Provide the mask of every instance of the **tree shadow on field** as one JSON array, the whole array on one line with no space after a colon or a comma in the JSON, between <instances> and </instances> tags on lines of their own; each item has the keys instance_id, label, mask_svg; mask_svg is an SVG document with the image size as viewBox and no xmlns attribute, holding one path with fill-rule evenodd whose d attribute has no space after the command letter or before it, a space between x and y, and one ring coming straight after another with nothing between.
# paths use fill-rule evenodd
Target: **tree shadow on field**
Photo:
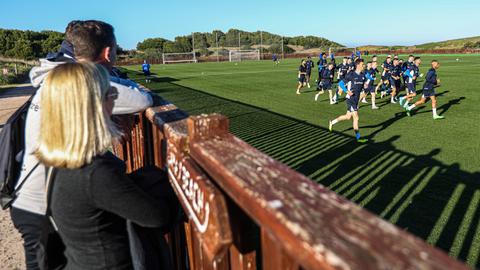
<instances>
[{"instance_id":1,"label":"tree shadow on field","mask_svg":"<svg viewBox=\"0 0 480 270\"><path fill-rule=\"evenodd\" d=\"M148 87L190 114L211 113L220 113L229 117L231 132L248 143L339 194L369 210L383 218L439 247L475 267L480 267L480 180L480 172L471 173L461 170L459 164L447 165L434 158L442 151L439 147L421 155L417 155L397 149L394 145L402 136L394 136L384 141L365 144L357 144L353 137L337 132L329 132L326 128L318 126L254 106L220 97L180 85L172 81L148 83ZM371 127L387 128L405 115L399 113L392 119ZM370 137L375 137L375 131Z\"/></svg>"}]
</instances>

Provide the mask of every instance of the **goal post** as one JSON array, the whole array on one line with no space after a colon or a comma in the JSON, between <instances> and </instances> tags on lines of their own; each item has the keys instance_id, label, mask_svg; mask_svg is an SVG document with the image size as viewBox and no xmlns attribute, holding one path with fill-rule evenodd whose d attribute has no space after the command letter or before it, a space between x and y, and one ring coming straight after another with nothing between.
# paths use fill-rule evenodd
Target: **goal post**
<instances>
[{"instance_id":1,"label":"goal post","mask_svg":"<svg viewBox=\"0 0 480 270\"><path fill-rule=\"evenodd\" d=\"M230 50L229 53L229 61L232 62L238 62L246 60L260 60L260 51L257 49L253 49L255 50Z\"/></svg>"},{"instance_id":2,"label":"goal post","mask_svg":"<svg viewBox=\"0 0 480 270\"><path fill-rule=\"evenodd\" d=\"M196 63L197 61L196 56L194 52L187 52L185 53L162 53L162 56L163 64L174 63Z\"/></svg>"}]
</instances>

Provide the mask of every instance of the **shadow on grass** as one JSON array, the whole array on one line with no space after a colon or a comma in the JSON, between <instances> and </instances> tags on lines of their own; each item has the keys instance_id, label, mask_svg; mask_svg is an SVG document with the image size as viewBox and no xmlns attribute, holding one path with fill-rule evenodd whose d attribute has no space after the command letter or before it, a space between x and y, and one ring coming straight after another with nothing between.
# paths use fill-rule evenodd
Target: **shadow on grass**
<instances>
[{"instance_id":1,"label":"shadow on grass","mask_svg":"<svg viewBox=\"0 0 480 270\"><path fill-rule=\"evenodd\" d=\"M176 84L167 78L147 85L147 86L190 114L210 113L217 112L230 117L230 130L235 135L308 177L415 235L476 267L480 266L479 258L480 250L480 181L480 173L470 173L461 170L459 164L446 165L434 158L442 151L439 147L424 155L416 155L397 149L393 143L401 136L393 136L387 140L365 144L357 144L353 137L337 132L328 132L327 129L257 107L223 98ZM372 127L378 128L369 136L373 139L376 134L389 127L404 115L398 112L393 118ZM444 110L457 103L455 99L444 106Z\"/></svg>"}]
</instances>

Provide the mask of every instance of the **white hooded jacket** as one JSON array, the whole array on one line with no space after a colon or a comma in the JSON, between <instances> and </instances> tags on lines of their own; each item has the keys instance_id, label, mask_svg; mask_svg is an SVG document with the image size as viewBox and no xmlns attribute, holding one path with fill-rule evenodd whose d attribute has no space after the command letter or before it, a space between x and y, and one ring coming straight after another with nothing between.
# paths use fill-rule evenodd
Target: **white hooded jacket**
<instances>
[{"instance_id":1,"label":"white hooded jacket","mask_svg":"<svg viewBox=\"0 0 480 270\"><path fill-rule=\"evenodd\" d=\"M35 166L38 162L37 158L32 154L38 146L38 136L40 132L40 98L42 89L42 85L49 71L55 67L62 64L76 61L72 58L65 55L54 60L44 59L40 59L40 66L32 68L30 75L31 82L34 87L40 87L32 100L27 116L25 127L25 154L23 158L22 169L17 185L19 185L25 177ZM42 215L46 214L45 171L45 167L40 164L31 174L17 193L17 199L13 202L13 207L21 209L30 212ZM113 114L128 114L142 111L151 106L153 102L150 94L138 86L135 82L117 77L111 77L111 85L117 88L118 94L113 110Z\"/></svg>"}]
</instances>

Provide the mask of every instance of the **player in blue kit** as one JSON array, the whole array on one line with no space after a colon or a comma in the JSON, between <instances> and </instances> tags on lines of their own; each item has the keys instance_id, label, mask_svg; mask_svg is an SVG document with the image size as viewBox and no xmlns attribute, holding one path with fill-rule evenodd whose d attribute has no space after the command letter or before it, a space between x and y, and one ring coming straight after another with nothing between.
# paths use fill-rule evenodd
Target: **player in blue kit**
<instances>
[{"instance_id":1,"label":"player in blue kit","mask_svg":"<svg viewBox=\"0 0 480 270\"><path fill-rule=\"evenodd\" d=\"M360 95L363 89L366 88L366 79L364 73L363 74L364 64L363 59L357 59L355 62L356 69L347 76L348 81L347 86L348 91L346 96L347 112L346 114L340 116L333 120L329 121L329 130L332 131L334 125L341 121L349 120L353 118L353 128L355 133L356 141L362 143L367 142L367 140L361 138L359 130L359 121L358 106Z\"/></svg>"},{"instance_id":2,"label":"player in blue kit","mask_svg":"<svg viewBox=\"0 0 480 270\"><path fill-rule=\"evenodd\" d=\"M317 61L318 71L317 88L317 90L321 90L321 81L322 77L321 76L323 69L325 69L327 66L327 58L326 53L321 53L319 56L319 60Z\"/></svg>"},{"instance_id":3,"label":"player in blue kit","mask_svg":"<svg viewBox=\"0 0 480 270\"><path fill-rule=\"evenodd\" d=\"M296 94L301 94L300 91L301 88L305 86L306 82L306 62L303 58L301 61L301 65L299 66L298 73L298 84Z\"/></svg>"},{"instance_id":4,"label":"player in blue kit","mask_svg":"<svg viewBox=\"0 0 480 270\"><path fill-rule=\"evenodd\" d=\"M150 68L150 64L146 61L148 60L144 60L143 64L142 65L142 70L145 76L145 82L148 83L150 82L150 74L151 76Z\"/></svg>"},{"instance_id":5,"label":"player in blue kit","mask_svg":"<svg viewBox=\"0 0 480 270\"><path fill-rule=\"evenodd\" d=\"M409 107L409 103L416 95L416 81L420 75L419 72L419 67L421 63L421 58L419 57L414 57L413 64L413 65L408 66L407 70L404 72L406 89L407 91L407 95L400 98L399 102L400 106L402 106L405 108Z\"/></svg>"},{"instance_id":6,"label":"player in blue kit","mask_svg":"<svg viewBox=\"0 0 480 270\"><path fill-rule=\"evenodd\" d=\"M348 57L344 57L342 61L342 63L337 66L338 71L337 76L337 80L343 79L347 73L349 68L348 64L347 66Z\"/></svg>"},{"instance_id":7,"label":"player in blue kit","mask_svg":"<svg viewBox=\"0 0 480 270\"><path fill-rule=\"evenodd\" d=\"M365 71L366 82L367 88L363 90L363 91L360 98L363 104L364 103L368 103L366 100L367 95L370 93L372 101L372 109L380 109L376 106L375 102L376 96L374 83L376 78L376 73L377 63L375 62L367 62L367 67Z\"/></svg>"},{"instance_id":8,"label":"player in blue kit","mask_svg":"<svg viewBox=\"0 0 480 270\"><path fill-rule=\"evenodd\" d=\"M391 97L391 103L396 103L396 99L398 91L400 90L401 84L401 77L402 73L398 58L394 58L393 62L393 66L391 67L389 81L390 79L391 90L392 88Z\"/></svg>"},{"instance_id":9,"label":"player in blue kit","mask_svg":"<svg viewBox=\"0 0 480 270\"><path fill-rule=\"evenodd\" d=\"M331 61L326 68L322 70L321 92L318 92L315 96L315 101L317 101L320 94L321 94L325 91L323 90L328 90L329 94L329 95L330 104L334 104L334 103L332 99L332 93L333 75L334 65Z\"/></svg>"},{"instance_id":10,"label":"player in blue kit","mask_svg":"<svg viewBox=\"0 0 480 270\"><path fill-rule=\"evenodd\" d=\"M308 56L306 62L306 79L307 87L309 88L311 87L309 83L310 81L311 76L311 72L314 66L314 62L312 60L310 56Z\"/></svg>"},{"instance_id":11,"label":"player in blue kit","mask_svg":"<svg viewBox=\"0 0 480 270\"><path fill-rule=\"evenodd\" d=\"M377 86L375 90L376 93L381 87L386 85L390 85L390 69L391 71L393 65L391 60L391 55L388 55L386 59L382 65L382 68L383 70L381 74L381 80ZM381 91L381 98L383 98L387 93L387 92L384 88L384 91Z\"/></svg>"},{"instance_id":12,"label":"player in blue kit","mask_svg":"<svg viewBox=\"0 0 480 270\"><path fill-rule=\"evenodd\" d=\"M423 86L423 94L421 99L414 104L406 108L407 114L409 117L411 114L411 110L420 105L424 104L429 97L432 102L432 111L434 120L440 119L444 119L444 116L437 115L436 106L435 88L440 84L440 79L437 78L436 70L438 70L441 64L437 60L433 60L431 64L431 69L427 73L425 77L425 82Z\"/></svg>"},{"instance_id":13,"label":"player in blue kit","mask_svg":"<svg viewBox=\"0 0 480 270\"><path fill-rule=\"evenodd\" d=\"M277 55L274 53L272 56L272 60L276 67L279 63L279 61Z\"/></svg>"}]
</instances>

